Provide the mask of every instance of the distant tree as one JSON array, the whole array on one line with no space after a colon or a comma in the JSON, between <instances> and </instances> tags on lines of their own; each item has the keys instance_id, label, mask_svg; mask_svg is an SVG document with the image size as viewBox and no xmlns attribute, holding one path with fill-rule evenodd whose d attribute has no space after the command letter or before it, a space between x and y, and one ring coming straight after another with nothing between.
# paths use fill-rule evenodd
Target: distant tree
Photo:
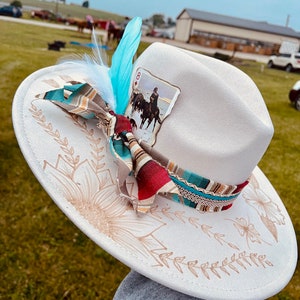
<instances>
[{"instance_id":1,"label":"distant tree","mask_svg":"<svg viewBox=\"0 0 300 300\"><path fill-rule=\"evenodd\" d=\"M164 17L164 15L160 14L155 14L151 17L152 21L154 27L159 27L165 24Z\"/></svg>"},{"instance_id":2,"label":"distant tree","mask_svg":"<svg viewBox=\"0 0 300 300\"><path fill-rule=\"evenodd\" d=\"M11 2L10 5L13 6L17 7L22 8L22 4L21 1L17 0L15 0Z\"/></svg>"},{"instance_id":3,"label":"distant tree","mask_svg":"<svg viewBox=\"0 0 300 300\"><path fill-rule=\"evenodd\" d=\"M82 4L83 7L88 8L89 8L89 1L84 1Z\"/></svg>"},{"instance_id":4,"label":"distant tree","mask_svg":"<svg viewBox=\"0 0 300 300\"><path fill-rule=\"evenodd\" d=\"M167 20L167 24L170 26L172 26L176 25L176 23L173 19L169 17Z\"/></svg>"}]
</instances>

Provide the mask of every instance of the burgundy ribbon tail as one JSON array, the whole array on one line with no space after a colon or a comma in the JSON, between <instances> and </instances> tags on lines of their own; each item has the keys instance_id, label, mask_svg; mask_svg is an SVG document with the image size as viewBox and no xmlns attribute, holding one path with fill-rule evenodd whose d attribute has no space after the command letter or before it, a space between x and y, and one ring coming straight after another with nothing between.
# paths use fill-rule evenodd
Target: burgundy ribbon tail
<instances>
[{"instance_id":1,"label":"burgundy ribbon tail","mask_svg":"<svg viewBox=\"0 0 300 300\"><path fill-rule=\"evenodd\" d=\"M137 212L147 213L151 208L155 200L156 194L173 193L179 194L178 189L170 177L166 169L151 158L151 157L140 145L132 133L132 129L129 120L122 115L115 115L117 119L115 127L115 133L121 136L129 150L130 150L133 162L133 168L138 187L138 201L133 204Z\"/></svg>"},{"instance_id":2,"label":"burgundy ribbon tail","mask_svg":"<svg viewBox=\"0 0 300 300\"><path fill-rule=\"evenodd\" d=\"M138 185L138 196L139 200L136 207L137 211L145 213L149 211L154 203L155 197L157 194L172 193L178 193L177 188L173 182L170 178L167 171L157 163L151 159L140 169L136 177Z\"/></svg>"}]
</instances>

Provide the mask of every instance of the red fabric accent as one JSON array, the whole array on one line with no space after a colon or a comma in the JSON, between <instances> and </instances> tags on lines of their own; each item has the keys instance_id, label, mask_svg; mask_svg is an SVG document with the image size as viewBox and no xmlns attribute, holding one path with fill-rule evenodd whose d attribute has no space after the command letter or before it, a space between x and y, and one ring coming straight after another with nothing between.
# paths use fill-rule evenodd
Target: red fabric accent
<instances>
[{"instance_id":1,"label":"red fabric accent","mask_svg":"<svg viewBox=\"0 0 300 300\"><path fill-rule=\"evenodd\" d=\"M156 194L158 190L171 180L166 170L154 161L150 160L152 161L147 162L140 170L136 177L138 185L138 196L139 200L147 199Z\"/></svg>"},{"instance_id":2,"label":"red fabric accent","mask_svg":"<svg viewBox=\"0 0 300 300\"><path fill-rule=\"evenodd\" d=\"M223 211L228 209L231 208L233 204L232 203L226 206L223 206L221 210Z\"/></svg>"},{"instance_id":3,"label":"red fabric accent","mask_svg":"<svg viewBox=\"0 0 300 300\"><path fill-rule=\"evenodd\" d=\"M116 123L115 128L115 132L116 134L120 134L120 133L125 131L126 132L132 132L132 128L130 122L128 118L122 115L116 115L117 120Z\"/></svg>"},{"instance_id":4,"label":"red fabric accent","mask_svg":"<svg viewBox=\"0 0 300 300\"><path fill-rule=\"evenodd\" d=\"M117 134L119 134L125 131L126 132L132 132L132 128L130 122L130 120L126 117L122 115L116 114L112 111L108 112L112 115L114 115L116 117L115 132Z\"/></svg>"},{"instance_id":5,"label":"red fabric accent","mask_svg":"<svg viewBox=\"0 0 300 300\"><path fill-rule=\"evenodd\" d=\"M234 193L237 193L241 191L249 182L248 180L243 183L236 186L238 187L234 190L233 194Z\"/></svg>"}]
</instances>

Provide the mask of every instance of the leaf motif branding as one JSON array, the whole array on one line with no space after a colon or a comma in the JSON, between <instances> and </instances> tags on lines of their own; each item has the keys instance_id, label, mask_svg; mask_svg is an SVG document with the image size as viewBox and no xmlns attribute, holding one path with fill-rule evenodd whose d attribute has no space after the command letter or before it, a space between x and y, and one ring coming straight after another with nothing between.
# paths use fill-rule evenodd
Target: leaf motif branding
<instances>
[{"instance_id":1,"label":"leaf motif branding","mask_svg":"<svg viewBox=\"0 0 300 300\"><path fill-rule=\"evenodd\" d=\"M232 237L218 230L216 226L206 223L200 217L192 217L179 205L177 210L167 204L155 205L147 216L143 218L137 217L131 206L120 194L116 182L116 174L108 161L109 151L105 140L88 122L77 116L66 114L68 121L72 122L77 131L80 131L87 142L85 146L89 153L85 158L83 152L79 151L72 138L62 134L63 130L56 129L45 117L42 110L32 103L30 110L33 118L40 127L58 147L54 161L44 160L43 168L51 181L55 183L67 201L97 230L134 255L138 253L145 258L152 268L163 268L176 270L180 274L188 274L195 278L210 280L215 277L219 279L236 274L254 267L260 267L264 268L273 266L266 256L253 252L242 251L237 243L232 241ZM159 231L164 229L170 222L175 222L193 230L217 246L229 248L233 254L210 261L202 260L198 257L189 257L183 253L178 253L159 238ZM284 217L276 205L265 195L260 191L258 183L253 185L249 192L244 194L245 201L255 208L260 216L262 221L276 240L277 235L276 226L284 224ZM240 236L246 239L248 244L253 243L263 243L262 238L253 225L243 217L230 220L237 230ZM139 230L143 227L143 233Z\"/></svg>"},{"instance_id":2,"label":"leaf motif branding","mask_svg":"<svg viewBox=\"0 0 300 300\"><path fill-rule=\"evenodd\" d=\"M243 196L247 203L255 209L265 227L272 235L276 242L278 242L278 234L276 225L282 226L285 225L285 217L276 203L267 195L261 190L258 182L253 175L251 179L251 184L249 184L249 188L245 191L244 190Z\"/></svg>"}]
</instances>

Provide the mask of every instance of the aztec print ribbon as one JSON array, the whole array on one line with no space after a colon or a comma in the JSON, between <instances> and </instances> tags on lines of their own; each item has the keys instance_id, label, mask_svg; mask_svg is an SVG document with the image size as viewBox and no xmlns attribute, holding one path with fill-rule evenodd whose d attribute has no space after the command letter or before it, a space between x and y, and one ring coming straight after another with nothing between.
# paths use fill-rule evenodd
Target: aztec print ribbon
<instances>
[{"instance_id":1,"label":"aztec print ribbon","mask_svg":"<svg viewBox=\"0 0 300 300\"><path fill-rule=\"evenodd\" d=\"M179 167L174 163L170 161L144 142L139 143L133 135L130 120L124 116L119 114L115 114L94 88L87 83L79 83L71 85L67 85L60 89L50 91L36 96L39 98L49 100L71 113L76 114L84 118L88 119L96 117L99 121L99 127L103 128L106 135L110 141L111 151L117 159L118 165L118 177L119 187L124 196L130 198L126 186L126 178L133 172L138 185L138 201L133 203L137 211L145 213L150 210L157 194L162 194L166 197L174 201L179 202L203 212L214 212L227 209L231 207L233 202L238 196L242 189L247 185L248 181L238 185L228 185L218 183L183 169Z\"/></svg>"},{"instance_id":2,"label":"aztec print ribbon","mask_svg":"<svg viewBox=\"0 0 300 300\"><path fill-rule=\"evenodd\" d=\"M50 91L36 96L39 98L49 100L71 113L75 114L87 119L95 117L99 119L99 126L103 128L105 133L110 140L111 150L117 159L118 163L118 178L120 190L129 197L126 187L126 179L133 170L138 186L138 203L134 203L136 211L145 213L149 211L157 194L180 194L176 186L169 176L167 170L161 166L148 155L139 144L133 134L129 119L122 115L116 114L113 112L93 87L86 83L76 83L78 84L64 86L64 88Z\"/></svg>"},{"instance_id":3,"label":"aztec print ribbon","mask_svg":"<svg viewBox=\"0 0 300 300\"><path fill-rule=\"evenodd\" d=\"M141 145L145 150L154 160L159 162L161 166L165 167L168 171L170 177L179 190L179 194L175 194L171 195L170 199L196 209L202 212L216 212L229 209L233 204L233 203L243 189L249 182L249 180L237 185L230 185L213 181L202 176L181 168L175 163L164 156L146 143L141 140Z\"/></svg>"}]
</instances>

